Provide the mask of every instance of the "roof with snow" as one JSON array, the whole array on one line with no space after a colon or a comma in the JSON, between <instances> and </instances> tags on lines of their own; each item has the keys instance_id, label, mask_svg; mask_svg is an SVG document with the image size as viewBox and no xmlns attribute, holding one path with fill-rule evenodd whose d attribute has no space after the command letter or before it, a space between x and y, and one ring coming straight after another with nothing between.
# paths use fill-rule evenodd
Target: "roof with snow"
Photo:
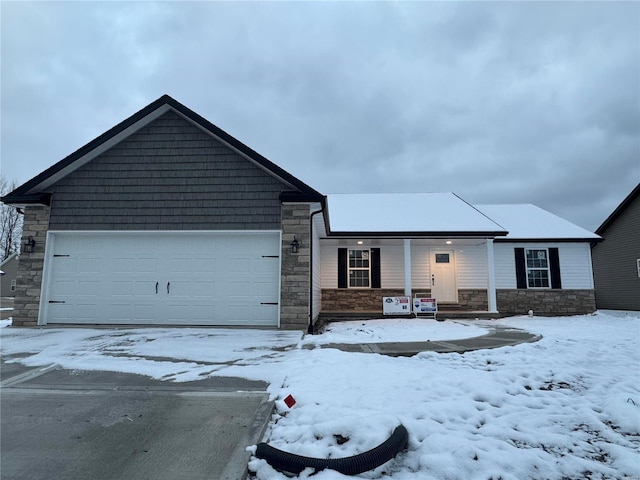
<instances>
[{"instance_id":1,"label":"roof with snow","mask_svg":"<svg viewBox=\"0 0 640 480\"><path fill-rule=\"evenodd\" d=\"M510 241L517 240L547 240L570 241L600 241L601 237L589 231L532 204L511 204L507 205L476 205L475 207L510 232L504 240Z\"/></svg>"},{"instance_id":2,"label":"roof with snow","mask_svg":"<svg viewBox=\"0 0 640 480\"><path fill-rule=\"evenodd\" d=\"M507 235L507 231L483 213L453 193L413 193L409 194L328 194L329 222L330 230L333 235L387 235L394 236L409 235L432 236L485 236L490 237Z\"/></svg>"}]
</instances>

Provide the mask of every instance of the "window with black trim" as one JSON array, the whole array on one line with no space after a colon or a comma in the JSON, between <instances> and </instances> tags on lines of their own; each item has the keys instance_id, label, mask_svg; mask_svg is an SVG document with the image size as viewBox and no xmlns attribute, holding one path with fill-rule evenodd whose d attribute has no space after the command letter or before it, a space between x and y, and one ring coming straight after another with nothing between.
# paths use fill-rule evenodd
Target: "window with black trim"
<instances>
[{"instance_id":1,"label":"window with black trim","mask_svg":"<svg viewBox=\"0 0 640 480\"><path fill-rule=\"evenodd\" d=\"M350 249L349 252L348 275L349 279L349 287L360 287L365 288L370 287L370 251L367 249Z\"/></svg>"},{"instance_id":2,"label":"window with black trim","mask_svg":"<svg viewBox=\"0 0 640 480\"><path fill-rule=\"evenodd\" d=\"M549 256L547 249L526 249L526 266L527 284L528 288L550 288Z\"/></svg>"}]
</instances>

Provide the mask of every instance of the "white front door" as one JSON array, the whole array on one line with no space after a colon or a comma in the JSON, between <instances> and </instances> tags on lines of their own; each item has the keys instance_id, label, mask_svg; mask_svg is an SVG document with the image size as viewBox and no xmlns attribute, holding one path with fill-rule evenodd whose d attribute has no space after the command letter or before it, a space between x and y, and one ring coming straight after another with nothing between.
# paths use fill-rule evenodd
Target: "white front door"
<instances>
[{"instance_id":1,"label":"white front door","mask_svg":"<svg viewBox=\"0 0 640 480\"><path fill-rule=\"evenodd\" d=\"M431 250L431 251L431 261L430 265L431 271L431 296L437 300L439 304L444 303L458 303L458 296L456 280L455 255L453 250Z\"/></svg>"}]
</instances>

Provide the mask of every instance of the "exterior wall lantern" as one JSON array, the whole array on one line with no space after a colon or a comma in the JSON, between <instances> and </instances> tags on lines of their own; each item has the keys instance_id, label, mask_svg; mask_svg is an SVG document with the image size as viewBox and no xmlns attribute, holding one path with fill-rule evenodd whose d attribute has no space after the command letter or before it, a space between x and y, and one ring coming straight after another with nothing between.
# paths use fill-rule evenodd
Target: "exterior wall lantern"
<instances>
[{"instance_id":1,"label":"exterior wall lantern","mask_svg":"<svg viewBox=\"0 0 640 480\"><path fill-rule=\"evenodd\" d=\"M34 251L35 247L35 240L32 236L28 236L26 243L25 241L24 247L25 253L31 253Z\"/></svg>"},{"instance_id":2,"label":"exterior wall lantern","mask_svg":"<svg viewBox=\"0 0 640 480\"><path fill-rule=\"evenodd\" d=\"M297 254L299 250L299 242L295 236L294 237L294 238L290 244L292 254Z\"/></svg>"}]
</instances>

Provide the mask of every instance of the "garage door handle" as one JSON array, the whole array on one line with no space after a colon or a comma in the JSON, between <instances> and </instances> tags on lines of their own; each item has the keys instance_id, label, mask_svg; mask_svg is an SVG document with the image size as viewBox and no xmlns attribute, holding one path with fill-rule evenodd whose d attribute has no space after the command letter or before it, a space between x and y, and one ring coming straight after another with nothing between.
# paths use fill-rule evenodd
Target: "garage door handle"
<instances>
[{"instance_id":1,"label":"garage door handle","mask_svg":"<svg viewBox=\"0 0 640 480\"><path fill-rule=\"evenodd\" d=\"M170 282L168 282L167 285L167 294L171 293L170 292Z\"/></svg>"},{"instance_id":2,"label":"garage door handle","mask_svg":"<svg viewBox=\"0 0 640 480\"><path fill-rule=\"evenodd\" d=\"M156 284L155 289L157 295L158 293L159 282L156 282Z\"/></svg>"}]
</instances>

